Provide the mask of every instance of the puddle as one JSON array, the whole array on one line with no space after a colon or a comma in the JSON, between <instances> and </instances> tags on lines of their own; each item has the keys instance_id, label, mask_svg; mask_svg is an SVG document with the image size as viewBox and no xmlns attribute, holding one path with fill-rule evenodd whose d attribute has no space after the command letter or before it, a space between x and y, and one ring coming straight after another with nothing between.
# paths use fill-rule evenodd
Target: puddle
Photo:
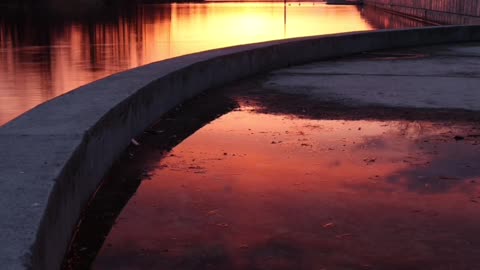
<instances>
[{"instance_id":1,"label":"puddle","mask_svg":"<svg viewBox=\"0 0 480 270\"><path fill-rule=\"evenodd\" d=\"M356 121L302 119L287 115L258 113L254 108L244 106L222 116L197 131L156 162L117 219L102 247L92 269L348 269L470 269L480 267L480 186L480 144L480 140L467 124L454 125L425 121Z\"/></svg>"}]
</instances>

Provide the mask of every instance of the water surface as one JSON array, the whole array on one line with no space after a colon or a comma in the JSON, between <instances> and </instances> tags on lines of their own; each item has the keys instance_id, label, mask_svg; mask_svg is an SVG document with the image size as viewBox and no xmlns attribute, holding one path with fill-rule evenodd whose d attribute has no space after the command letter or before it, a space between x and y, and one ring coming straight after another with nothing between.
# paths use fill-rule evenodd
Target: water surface
<instances>
[{"instance_id":1,"label":"water surface","mask_svg":"<svg viewBox=\"0 0 480 270\"><path fill-rule=\"evenodd\" d=\"M247 105L220 117L185 140L151 168L141 185L118 217L93 266L95 270L119 269L408 269L475 269L467 267L480 266L480 238L477 232L480 225L480 168L476 162L480 157L480 142L476 136L459 142L453 139L454 134L468 134L479 130L468 125L423 121L362 121L303 119L291 115L258 113Z\"/></svg>"},{"instance_id":2,"label":"water surface","mask_svg":"<svg viewBox=\"0 0 480 270\"><path fill-rule=\"evenodd\" d=\"M287 4L276 2L208 2L206 3L193 3L150 5L143 5L93 18L89 17L70 21L54 19L36 13L12 15L0 13L0 125L41 103L78 87L114 73L156 61L195 52L241 44L295 37L385 28L394 28L410 26L420 26L424 24L372 10L364 11L356 6L330 6L317 2L296 2Z\"/></svg>"}]
</instances>

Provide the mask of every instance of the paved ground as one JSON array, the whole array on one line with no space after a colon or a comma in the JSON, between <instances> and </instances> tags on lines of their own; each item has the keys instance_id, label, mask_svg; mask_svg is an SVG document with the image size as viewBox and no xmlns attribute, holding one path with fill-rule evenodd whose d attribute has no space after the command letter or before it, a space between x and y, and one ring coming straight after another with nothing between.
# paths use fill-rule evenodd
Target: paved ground
<instances>
[{"instance_id":1,"label":"paved ground","mask_svg":"<svg viewBox=\"0 0 480 270\"><path fill-rule=\"evenodd\" d=\"M331 61L325 61L308 65L284 69L273 72L268 80L263 84L264 88L276 90L287 93L296 93L305 94L323 101L339 102L348 105L375 105L401 107L430 108L446 108L476 110L480 110L480 43L469 43L460 45L430 47L426 48L369 53L359 56Z\"/></svg>"}]
</instances>

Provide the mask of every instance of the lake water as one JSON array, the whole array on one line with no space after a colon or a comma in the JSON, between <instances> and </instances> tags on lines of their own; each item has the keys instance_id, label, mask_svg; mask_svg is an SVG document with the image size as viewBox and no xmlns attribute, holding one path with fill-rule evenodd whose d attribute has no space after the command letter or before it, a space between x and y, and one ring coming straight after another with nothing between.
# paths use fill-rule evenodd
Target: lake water
<instances>
[{"instance_id":1,"label":"lake water","mask_svg":"<svg viewBox=\"0 0 480 270\"><path fill-rule=\"evenodd\" d=\"M241 44L295 37L387 28L422 26L421 23L369 9L366 10L355 6L331 6L318 2L296 2L292 3L274 2L208 2L204 3L192 3L149 5L138 6L106 15L91 17L79 20L60 20L29 13L12 14L0 11L0 126L37 105L88 83L121 71L168 58L211 49Z\"/></svg>"}]
</instances>

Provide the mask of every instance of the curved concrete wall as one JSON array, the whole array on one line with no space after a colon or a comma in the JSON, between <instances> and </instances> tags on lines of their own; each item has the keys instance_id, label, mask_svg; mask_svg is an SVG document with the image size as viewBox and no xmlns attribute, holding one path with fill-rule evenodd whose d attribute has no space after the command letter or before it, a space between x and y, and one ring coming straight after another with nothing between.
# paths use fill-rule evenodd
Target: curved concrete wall
<instances>
[{"instance_id":1,"label":"curved concrete wall","mask_svg":"<svg viewBox=\"0 0 480 270\"><path fill-rule=\"evenodd\" d=\"M480 0L411 0L363 0L365 4L375 6L384 9L403 14L429 21L445 24L480 24Z\"/></svg>"},{"instance_id":2,"label":"curved concrete wall","mask_svg":"<svg viewBox=\"0 0 480 270\"><path fill-rule=\"evenodd\" d=\"M55 270L59 268L83 208L97 188L103 176L133 137L140 133L164 113L181 102L206 89L254 74L293 65L360 52L390 48L476 40L480 40L480 27L439 27L420 29L355 33L293 39L240 46L190 55L152 64L117 74L82 87L36 108L4 126L0 130L0 262L2 269L15 270L28 269Z\"/></svg>"}]
</instances>

